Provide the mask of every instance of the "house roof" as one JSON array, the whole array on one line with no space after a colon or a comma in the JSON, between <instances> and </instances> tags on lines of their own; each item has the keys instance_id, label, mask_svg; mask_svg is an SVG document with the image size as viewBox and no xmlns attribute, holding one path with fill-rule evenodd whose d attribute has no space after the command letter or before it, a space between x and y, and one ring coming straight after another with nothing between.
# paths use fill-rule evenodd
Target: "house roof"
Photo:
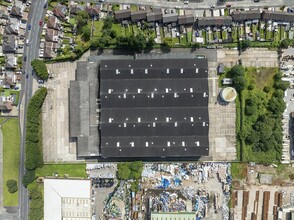
<instances>
[{"instance_id":1,"label":"house roof","mask_svg":"<svg viewBox=\"0 0 294 220\"><path fill-rule=\"evenodd\" d=\"M147 15L147 21L150 22L158 21L162 19L162 13L161 11L157 11L155 12L148 12Z\"/></svg>"},{"instance_id":2,"label":"house roof","mask_svg":"<svg viewBox=\"0 0 294 220\"><path fill-rule=\"evenodd\" d=\"M147 14L147 12L142 10L143 11L137 11L131 12L131 20L134 21L146 20Z\"/></svg>"},{"instance_id":3,"label":"house roof","mask_svg":"<svg viewBox=\"0 0 294 220\"><path fill-rule=\"evenodd\" d=\"M11 111L13 107L12 104L12 102L5 101L3 102L4 101L0 101L0 110Z\"/></svg>"},{"instance_id":4,"label":"house roof","mask_svg":"<svg viewBox=\"0 0 294 220\"><path fill-rule=\"evenodd\" d=\"M46 47L44 48L43 57L48 58L52 58L53 57L52 52L52 48L50 47Z\"/></svg>"},{"instance_id":5,"label":"house roof","mask_svg":"<svg viewBox=\"0 0 294 220\"><path fill-rule=\"evenodd\" d=\"M197 23L197 24L199 27L208 26L221 26L225 25L228 26L232 24L232 18L230 17L200 17L202 18L198 18Z\"/></svg>"},{"instance_id":6,"label":"house roof","mask_svg":"<svg viewBox=\"0 0 294 220\"><path fill-rule=\"evenodd\" d=\"M14 52L15 50L16 44L15 40L16 42L16 36L14 35L3 35L3 42L2 46L3 52Z\"/></svg>"},{"instance_id":7,"label":"house roof","mask_svg":"<svg viewBox=\"0 0 294 220\"><path fill-rule=\"evenodd\" d=\"M237 21L242 22L248 20L252 20L261 19L261 12L258 10L251 10L247 11L235 11L231 13L231 14L233 21Z\"/></svg>"},{"instance_id":8,"label":"house roof","mask_svg":"<svg viewBox=\"0 0 294 220\"><path fill-rule=\"evenodd\" d=\"M45 40L50 41L56 41L55 39L56 35L58 38L58 31L53 29L47 29L46 31Z\"/></svg>"},{"instance_id":9,"label":"house roof","mask_svg":"<svg viewBox=\"0 0 294 220\"><path fill-rule=\"evenodd\" d=\"M70 7L70 13L73 14L77 14L78 11L80 11L84 10L85 7L81 5L76 4L72 4Z\"/></svg>"},{"instance_id":10,"label":"house roof","mask_svg":"<svg viewBox=\"0 0 294 220\"><path fill-rule=\"evenodd\" d=\"M14 6L13 6L11 10L10 14L16 16L22 16L22 9L20 7Z\"/></svg>"},{"instance_id":11,"label":"house roof","mask_svg":"<svg viewBox=\"0 0 294 220\"><path fill-rule=\"evenodd\" d=\"M102 60L100 66L100 94L101 114L100 119L101 143L100 145L102 158L148 158L175 157L179 158L194 157L208 155L209 146L208 137L208 126L209 122L208 107L208 66L207 59L139 59L137 60Z\"/></svg>"},{"instance_id":12,"label":"house roof","mask_svg":"<svg viewBox=\"0 0 294 220\"><path fill-rule=\"evenodd\" d=\"M118 20L129 19L131 15L131 10L129 9L125 9L127 10L123 10L115 11L114 13L115 19Z\"/></svg>"},{"instance_id":13,"label":"house roof","mask_svg":"<svg viewBox=\"0 0 294 220\"><path fill-rule=\"evenodd\" d=\"M279 21L290 22L294 22L294 13L280 12L274 12L266 10L264 11L263 11L262 15L262 19L265 20L272 20Z\"/></svg>"},{"instance_id":14,"label":"house roof","mask_svg":"<svg viewBox=\"0 0 294 220\"><path fill-rule=\"evenodd\" d=\"M61 11L61 10L55 7L52 11L52 13L56 16L60 18L65 18L65 14L62 12Z\"/></svg>"},{"instance_id":15,"label":"house roof","mask_svg":"<svg viewBox=\"0 0 294 220\"><path fill-rule=\"evenodd\" d=\"M86 6L85 9L88 13L90 16L95 16L99 15L100 11L100 8L97 6Z\"/></svg>"},{"instance_id":16,"label":"house roof","mask_svg":"<svg viewBox=\"0 0 294 220\"><path fill-rule=\"evenodd\" d=\"M81 61L77 62L76 77L76 81L70 81L69 101L70 105L69 118L69 131L70 137L77 139L77 155L79 158L82 157L99 156L99 139L98 122L97 120L99 115L98 108L98 103L97 103L99 91L98 72L98 63L89 63L85 61Z\"/></svg>"},{"instance_id":17,"label":"house roof","mask_svg":"<svg viewBox=\"0 0 294 220\"><path fill-rule=\"evenodd\" d=\"M50 179L44 178L44 220L67 219L81 219L90 220L92 219L91 204L91 180L64 179Z\"/></svg>"},{"instance_id":18,"label":"house roof","mask_svg":"<svg viewBox=\"0 0 294 220\"><path fill-rule=\"evenodd\" d=\"M6 60L5 67L9 69L15 69L17 66L17 61L15 56L13 55L15 54L7 54L6 56ZM12 85L12 81L11 79L11 84L9 85Z\"/></svg>"},{"instance_id":19,"label":"house roof","mask_svg":"<svg viewBox=\"0 0 294 220\"><path fill-rule=\"evenodd\" d=\"M190 24L194 23L195 19L194 21L194 15L192 14L188 14L190 15L183 15L178 17L178 24L181 25Z\"/></svg>"},{"instance_id":20,"label":"house roof","mask_svg":"<svg viewBox=\"0 0 294 220\"><path fill-rule=\"evenodd\" d=\"M178 14L174 13L170 14L163 14L162 17L162 21L164 24L169 23L177 22L178 20Z\"/></svg>"},{"instance_id":21,"label":"house roof","mask_svg":"<svg viewBox=\"0 0 294 220\"><path fill-rule=\"evenodd\" d=\"M57 18L54 16L49 16L47 22L47 28L59 29L58 28Z\"/></svg>"}]
</instances>

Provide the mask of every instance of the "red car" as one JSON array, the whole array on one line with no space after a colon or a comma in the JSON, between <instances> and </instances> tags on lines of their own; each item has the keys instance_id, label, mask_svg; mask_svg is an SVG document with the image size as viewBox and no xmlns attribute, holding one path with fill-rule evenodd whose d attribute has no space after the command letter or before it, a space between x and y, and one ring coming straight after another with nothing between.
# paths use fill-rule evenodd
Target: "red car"
<instances>
[{"instance_id":1,"label":"red car","mask_svg":"<svg viewBox=\"0 0 294 220\"><path fill-rule=\"evenodd\" d=\"M43 25L43 21L41 19L39 22L39 26L42 26Z\"/></svg>"}]
</instances>

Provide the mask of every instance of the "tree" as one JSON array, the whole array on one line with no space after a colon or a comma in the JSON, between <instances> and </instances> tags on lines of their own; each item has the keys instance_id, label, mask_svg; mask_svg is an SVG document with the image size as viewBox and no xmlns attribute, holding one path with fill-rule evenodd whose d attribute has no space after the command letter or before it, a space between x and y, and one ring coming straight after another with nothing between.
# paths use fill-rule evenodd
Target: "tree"
<instances>
[{"instance_id":1,"label":"tree","mask_svg":"<svg viewBox=\"0 0 294 220\"><path fill-rule=\"evenodd\" d=\"M13 179L9 179L11 180L7 180L6 185L8 189L9 193L11 193L11 194L16 192L18 190L17 181Z\"/></svg>"},{"instance_id":2,"label":"tree","mask_svg":"<svg viewBox=\"0 0 294 220\"><path fill-rule=\"evenodd\" d=\"M23 185L26 187L36 179L35 172L34 170L30 171L32 170L26 170L26 171L23 177Z\"/></svg>"},{"instance_id":3,"label":"tree","mask_svg":"<svg viewBox=\"0 0 294 220\"><path fill-rule=\"evenodd\" d=\"M43 80L47 80L49 76L47 68L44 61L42 60L36 59L32 61L31 64L33 68L33 69L36 73L36 74L39 78Z\"/></svg>"},{"instance_id":4,"label":"tree","mask_svg":"<svg viewBox=\"0 0 294 220\"><path fill-rule=\"evenodd\" d=\"M103 30L110 30L112 28L113 22L113 18L111 17L106 17L106 19L104 21Z\"/></svg>"},{"instance_id":5,"label":"tree","mask_svg":"<svg viewBox=\"0 0 294 220\"><path fill-rule=\"evenodd\" d=\"M117 36L117 35L116 31L112 30L111 30L109 34L111 38L116 38Z\"/></svg>"},{"instance_id":6,"label":"tree","mask_svg":"<svg viewBox=\"0 0 294 220\"><path fill-rule=\"evenodd\" d=\"M75 19L77 23L77 29L78 31L82 29L82 27L84 27L86 25L89 18L89 14L86 11L82 10L83 11L78 11L76 17L75 15Z\"/></svg>"},{"instance_id":7,"label":"tree","mask_svg":"<svg viewBox=\"0 0 294 220\"><path fill-rule=\"evenodd\" d=\"M250 133L251 134L247 136L245 140L247 144L251 145L252 144L257 143L259 141L259 137L257 132L253 131Z\"/></svg>"},{"instance_id":8,"label":"tree","mask_svg":"<svg viewBox=\"0 0 294 220\"><path fill-rule=\"evenodd\" d=\"M248 48L250 47L251 43L249 40L243 40L239 42L239 46L240 50L244 51Z\"/></svg>"},{"instance_id":9,"label":"tree","mask_svg":"<svg viewBox=\"0 0 294 220\"><path fill-rule=\"evenodd\" d=\"M280 43L280 48L288 48L290 46L290 42L289 39L283 39Z\"/></svg>"},{"instance_id":10,"label":"tree","mask_svg":"<svg viewBox=\"0 0 294 220\"><path fill-rule=\"evenodd\" d=\"M153 37L151 37L147 40L146 44L146 48L153 48L156 42L155 41Z\"/></svg>"},{"instance_id":11,"label":"tree","mask_svg":"<svg viewBox=\"0 0 294 220\"><path fill-rule=\"evenodd\" d=\"M286 107L286 105L283 99L280 99L276 97L273 97L269 100L268 105L268 109L275 115L280 116L278 115L282 114Z\"/></svg>"},{"instance_id":12,"label":"tree","mask_svg":"<svg viewBox=\"0 0 294 220\"><path fill-rule=\"evenodd\" d=\"M239 76L244 76L245 72L245 70L243 66L239 65L234 65L236 66L233 66L229 72L230 77Z\"/></svg>"},{"instance_id":13,"label":"tree","mask_svg":"<svg viewBox=\"0 0 294 220\"><path fill-rule=\"evenodd\" d=\"M239 92L245 89L246 85L246 79L242 76L236 76L234 77L233 78L233 84L236 90Z\"/></svg>"},{"instance_id":14,"label":"tree","mask_svg":"<svg viewBox=\"0 0 294 220\"><path fill-rule=\"evenodd\" d=\"M90 41L90 45L91 49L95 49L99 47L99 39L95 38L92 38Z\"/></svg>"},{"instance_id":15,"label":"tree","mask_svg":"<svg viewBox=\"0 0 294 220\"><path fill-rule=\"evenodd\" d=\"M253 106L245 106L245 113L247 116L251 116L256 114L257 110L257 106L255 105L251 105Z\"/></svg>"},{"instance_id":16,"label":"tree","mask_svg":"<svg viewBox=\"0 0 294 220\"><path fill-rule=\"evenodd\" d=\"M89 41L91 36L91 30L89 26L87 25L85 25L82 29L82 37L84 41Z\"/></svg>"},{"instance_id":17,"label":"tree","mask_svg":"<svg viewBox=\"0 0 294 220\"><path fill-rule=\"evenodd\" d=\"M254 85L252 84L251 83L248 87L248 90L253 90L254 89Z\"/></svg>"},{"instance_id":18,"label":"tree","mask_svg":"<svg viewBox=\"0 0 294 220\"><path fill-rule=\"evenodd\" d=\"M126 180L129 179L130 173L131 172L129 168L129 166L127 162L123 163L119 163L118 166L118 179Z\"/></svg>"}]
</instances>

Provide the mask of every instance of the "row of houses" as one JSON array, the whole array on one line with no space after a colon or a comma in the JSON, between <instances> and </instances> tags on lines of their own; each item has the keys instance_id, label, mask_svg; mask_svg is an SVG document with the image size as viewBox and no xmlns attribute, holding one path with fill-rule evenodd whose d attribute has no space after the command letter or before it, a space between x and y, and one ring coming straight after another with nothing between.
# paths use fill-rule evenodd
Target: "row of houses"
<instances>
[{"instance_id":1,"label":"row of houses","mask_svg":"<svg viewBox=\"0 0 294 220\"><path fill-rule=\"evenodd\" d=\"M2 46L0 46L0 54L5 57L5 65L0 66L0 85L1 89L12 89L19 90L18 84L20 83L22 76L21 70L18 70L17 60L22 56L23 52L23 48L25 44L25 34L27 26L28 14L28 10L26 10L26 5L21 1L15 0L12 6L1 6L0 11L0 34L3 35L2 40ZM8 96L3 93L0 96L0 109L1 113L9 113L17 103L16 93L12 93Z\"/></svg>"},{"instance_id":2,"label":"row of houses","mask_svg":"<svg viewBox=\"0 0 294 220\"><path fill-rule=\"evenodd\" d=\"M160 9L152 11L132 11L127 9L114 12L114 16L117 21L121 21L128 20L132 22L145 21L149 23L155 22L159 22L163 24L168 24L172 23L180 25L191 24L195 23L198 27L209 26L230 26L233 22L240 23L249 20L256 20L257 22L260 20L267 21L271 20L289 23L294 25L294 13L269 11L267 10L261 11L257 10L241 11L235 11L230 14L230 16L204 17L200 17L196 19L193 15L179 15L176 13L164 14Z\"/></svg>"}]
</instances>

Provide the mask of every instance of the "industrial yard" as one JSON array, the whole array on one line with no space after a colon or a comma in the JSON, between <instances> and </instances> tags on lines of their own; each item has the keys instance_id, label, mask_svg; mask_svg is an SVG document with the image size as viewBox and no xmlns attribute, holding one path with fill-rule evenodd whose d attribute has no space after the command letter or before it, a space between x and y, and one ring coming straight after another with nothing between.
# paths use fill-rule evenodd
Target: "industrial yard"
<instances>
[{"instance_id":1,"label":"industrial yard","mask_svg":"<svg viewBox=\"0 0 294 220\"><path fill-rule=\"evenodd\" d=\"M151 219L160 214L175 215L184 214L199 219L229 219L229 203L231 183L230 167L230 163L159 163L155 164L147 163L143 166L142 176L138 182L138 188L133 189L134 180L119 180L115 179L107 184L101 185L101 179L116 178L111 174L117 168L109 164L105 166L97 165L87 165L87 173L92 180L93 198L94 209L96 213L96 219L103 218L107 219L112 218L125 219L129 218L136 219ZM114 181L115 185L111 185Z\"/></svg>"}]
</instances>

